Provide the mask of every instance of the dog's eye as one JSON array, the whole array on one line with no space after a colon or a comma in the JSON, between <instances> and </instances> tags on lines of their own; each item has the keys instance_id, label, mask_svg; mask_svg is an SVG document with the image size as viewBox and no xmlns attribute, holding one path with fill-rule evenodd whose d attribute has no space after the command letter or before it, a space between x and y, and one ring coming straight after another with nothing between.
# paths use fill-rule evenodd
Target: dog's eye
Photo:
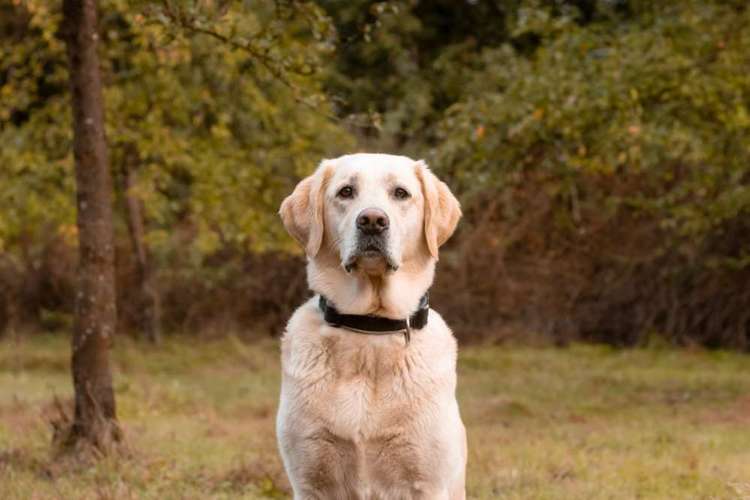
<instances>
[{"instance_id":1,"label":"dog's eye","mask_svg":"<svg viewBox=\"0 0 750 500\"><path fill-rule=\"evenodd\" d=\"M341 198L348 199L352 198L354 195L354 190L352 186L344 186L338 191L337 196L337 197Z\"/></svg>"},{"instance_id":2,"label":"dog's eye","mask_svg":"<svg viewBox=\"0 0 750 500\"><path fill-rule=\"evenodd\" d=\"M401 200L409 198L411 196L410 193L403 188L399 187L397 187L394 191L394 195L397 199L401 199Z\"/></svg>"}]
</instances>

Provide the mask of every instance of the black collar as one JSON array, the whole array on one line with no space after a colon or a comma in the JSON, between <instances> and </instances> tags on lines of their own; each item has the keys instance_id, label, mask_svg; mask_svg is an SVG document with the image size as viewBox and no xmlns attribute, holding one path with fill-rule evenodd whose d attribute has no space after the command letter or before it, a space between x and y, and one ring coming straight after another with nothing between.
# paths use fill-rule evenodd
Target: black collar
<instances>
[{"instance_id":1,"label":"black collar","mask_svg":"<svg viewBox=\"0 0 750 500\"><path fill-rule=\"evenodd\" d=\"M394 319L370 315L341 314L324 296L320 295L319 306L324 315L324 319L331 327L342 327L357 333L375 335L383 335L395 333L404 333L407 345L410 341L410 333L412 329L420 330L427 324L429 308L428 292L421 297L417 310L407 319Z\"/></svg>"}]
</instances>

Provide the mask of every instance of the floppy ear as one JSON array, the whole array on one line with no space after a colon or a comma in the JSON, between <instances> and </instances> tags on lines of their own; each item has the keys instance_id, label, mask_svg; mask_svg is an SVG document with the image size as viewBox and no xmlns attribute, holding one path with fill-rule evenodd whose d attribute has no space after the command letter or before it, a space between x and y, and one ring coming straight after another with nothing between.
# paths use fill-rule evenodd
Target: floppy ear
<instances>
[{"instance_id":1,"label":"floppy ear","mask_svg":"<svg viewBox=\"0 0 750 500\"><path fill-rule=\"evenodd\" d=\"M422 190L424 198L424 234L430 254L437 260L438 256L438 248L448 240L453 233L462 214L459 203L446 184L438 179L429 169L423 160L418 160L416 164L416 173L422 185Z\"/></svg>"},{"instance_id":2,"label":"floppy ear","mask_svg":"<svg viewBox=\"0 0 750 500\"><path fill-rule=\"evenodd\" d=\"M281 205L279 212L286 230L304 247L308 256L315 257L319 251L322 244L324 232L324 216L323 211L325 186L332 170L330 161L324 160L313 174L299 182L292 194L285 198Z\"/></svg>"}]
</instances>

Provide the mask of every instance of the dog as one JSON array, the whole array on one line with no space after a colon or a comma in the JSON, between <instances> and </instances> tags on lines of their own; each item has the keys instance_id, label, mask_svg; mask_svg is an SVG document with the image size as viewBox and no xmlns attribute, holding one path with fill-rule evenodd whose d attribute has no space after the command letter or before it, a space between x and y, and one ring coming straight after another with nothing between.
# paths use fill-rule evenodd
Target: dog
<instances>
[{"instance_id":1,"label":"dog","mask_svg":"<svg viewBox=\"0 0 750 500\"><path fill-rule=\"evenodd\" d=\"M400 156L381 154L353 154L322 162L313 174L301 181L281 205L280 215L287 230L306 250L308 286L316 295L296 310L288 323L281 342L282 384L276 425L280 453L296 499L465 499L466 435L455 394L457 345L454 336L440 315L427 305L427 292L433 281L439 248L452 235L461 215L460 205L445 183L441 182L423 162Z\"/></svg>"}]
</instances>

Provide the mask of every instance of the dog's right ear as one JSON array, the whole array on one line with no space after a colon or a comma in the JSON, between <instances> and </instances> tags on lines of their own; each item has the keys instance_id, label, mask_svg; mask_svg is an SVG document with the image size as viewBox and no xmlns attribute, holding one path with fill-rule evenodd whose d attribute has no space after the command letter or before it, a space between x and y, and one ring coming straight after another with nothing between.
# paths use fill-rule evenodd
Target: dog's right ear
<instances>
[{"instance_id":1,"label":"dog's right ear","mask_svg":"<svg viewBox=\"0 0 750 500\"><path fill-rule=\"evenodd\" d=\"M329 160L323 160L317 170L311 175L299 182L292 194L285 198L281 205L279 212L286 230L305 248L306 254L310 257L315 257L319 251L322 244L324 232L324 197L325 187L333 169L333 162Z\"/></svg>"}]
</instances>

